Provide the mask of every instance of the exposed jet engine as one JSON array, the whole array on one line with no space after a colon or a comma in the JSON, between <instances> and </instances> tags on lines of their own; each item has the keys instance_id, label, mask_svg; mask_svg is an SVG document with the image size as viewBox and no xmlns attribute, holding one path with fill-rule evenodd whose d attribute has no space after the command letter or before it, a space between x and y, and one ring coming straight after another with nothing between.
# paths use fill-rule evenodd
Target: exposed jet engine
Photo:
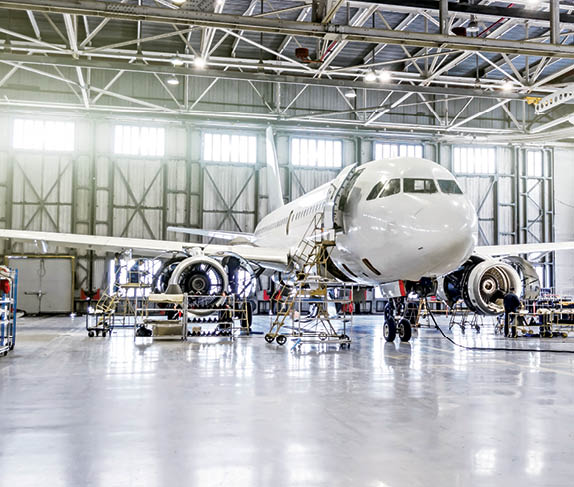
<instances>
[{"instance_id":1,"label":"exposed jet engine","mask_svg":"<svg viewBox=\"0 0 574 487\"><path fill-rule=\"evenodd\" d=\"M223 266L215 259L202 255L185 258L174 258L166 261L156 275L153 284L154 292L161 293L169 292L169 287L174 287L179 291L189 294L189 305L195 314L207 314L212 313L209 309L221 305L225 299L222 294L228 292L228 275Z\"/></svg>"},{"instance_id":2,"label":"exposed jet engine","mask_svg":"<svg viewBox=\"0 0 574 487\"><path fill-rule=\"evenodd\" d=\"M511 257L500 260L487 260L474 256L457 270L439 279L437 295L444 300L451 306L460 299L464 300L465 304L471 311L487 315L495 315L504 312L503 298L506 294L511 292L525 299L534 299L540 291L540 284L535 270L529 262L519 257Z\"/></svg>"}]
</instances>

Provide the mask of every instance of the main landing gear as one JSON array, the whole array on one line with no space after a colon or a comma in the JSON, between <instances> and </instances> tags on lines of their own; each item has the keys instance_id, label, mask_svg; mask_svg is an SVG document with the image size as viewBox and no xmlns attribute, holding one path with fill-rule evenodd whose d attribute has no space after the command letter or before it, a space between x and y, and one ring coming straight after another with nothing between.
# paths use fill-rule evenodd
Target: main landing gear
<instances>
[{"instance_id":1,"label":"main landing gear","mask_svg":"<svg viewBox=\"0 0 574 487\"><path fill-rule=\"evenodd\" d=\"M384 315L385 317L383 332L384 337L387 342L393 342L398 334L401 342L408 342L412 335L412 326L410 320L404 317L395 318L395 306L393 301L389 301L385 307Z\"/></svg>"}]
</instances>

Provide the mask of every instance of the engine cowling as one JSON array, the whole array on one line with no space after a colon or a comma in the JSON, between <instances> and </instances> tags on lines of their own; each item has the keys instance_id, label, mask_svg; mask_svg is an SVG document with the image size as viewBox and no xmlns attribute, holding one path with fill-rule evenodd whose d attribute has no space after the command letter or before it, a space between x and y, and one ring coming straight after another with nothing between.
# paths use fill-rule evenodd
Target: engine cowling
<instances>
[{"instance_id":1,"label":"engine cowling","mask_svg":"<svg viewBox=\"0 0 574 487\"><path fill-rule=\"evenodd\" d=\"M472 268L468 275L466 283L462 290L462 295L468 307L473 311L488 315L496 315L504 312L503 297L511 292L519 296L522 296L522 285L520 277L514 268L508 264L500 262L496 262L484 261Z\"/></svg>"},{"instance_id":2,"label":"engine cowling","mask_svg":"<svg viewBox=\"0 0 574 487\"><path fill-rule=\"evenodd\" d=\"M515 268L506 262L480 259L474 256L458 270L440 279L438 285L437 295L444 300L451 306L461 298L470 310L484 315L496 315L504 312L503 296L511 292L519 296L523 296L523 285L521 277Z\"/></svg>"},{"instance_id":3,"label":"engine cowling","mask_svg":"<svg viewBox=\"0 0 574 487\"><path fill-rule=\"evenodd\" d=\"M180 288L182 293L187 293L189 297L189 305L194 314L207 314L211 313L210 308L222 305L226 298L220 295L228 291L228 277L224 268L217 260L201 255L186 258L179 262L171 274L169 281L169 286L176 285Z\"/></svg>"}]
</instances>

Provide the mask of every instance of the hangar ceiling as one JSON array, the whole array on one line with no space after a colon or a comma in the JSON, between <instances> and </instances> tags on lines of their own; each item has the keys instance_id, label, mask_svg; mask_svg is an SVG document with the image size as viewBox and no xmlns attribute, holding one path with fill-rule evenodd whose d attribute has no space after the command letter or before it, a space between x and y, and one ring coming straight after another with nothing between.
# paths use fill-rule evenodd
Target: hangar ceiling
<instances>
[{"instance_id":1,"label":"hangar ceiling","mask_svg":"<svg viewBox=\"0 0 574 487\"><path fill-rule=\"evenodd\" d=\"M172 118L254 122L272 122L277 125L331 127L344 129L406 131L451 137L523 137L548 139L549 130L563 138L570 136L568 104L536 116L532 102L567 85L574 73L574 2L523 0L508 2L473 1L463 2L396 0L366 1L324 0L187 0L122 0L114 1L74 0L0 0L0 105L20 109L74 110Z\"/></svg>"}]
</instances>

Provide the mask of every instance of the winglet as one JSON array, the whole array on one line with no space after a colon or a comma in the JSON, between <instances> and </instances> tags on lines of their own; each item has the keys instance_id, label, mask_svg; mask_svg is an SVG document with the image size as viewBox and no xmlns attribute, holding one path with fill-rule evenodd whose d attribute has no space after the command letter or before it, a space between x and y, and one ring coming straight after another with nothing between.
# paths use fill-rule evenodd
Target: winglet
<instances>
[{"instance_id":1,"label":"winglet","mask_svg":"<svg viewBox=\"0 0 574 487\"><path fill-rule=\"evenodd\" d=\"M269 212L274 211L284 205L278 162L277 153L273 134L273 130L270 125L266 130L266 150L267 172L268 200Z\"/></svg>"}]
</instances>

